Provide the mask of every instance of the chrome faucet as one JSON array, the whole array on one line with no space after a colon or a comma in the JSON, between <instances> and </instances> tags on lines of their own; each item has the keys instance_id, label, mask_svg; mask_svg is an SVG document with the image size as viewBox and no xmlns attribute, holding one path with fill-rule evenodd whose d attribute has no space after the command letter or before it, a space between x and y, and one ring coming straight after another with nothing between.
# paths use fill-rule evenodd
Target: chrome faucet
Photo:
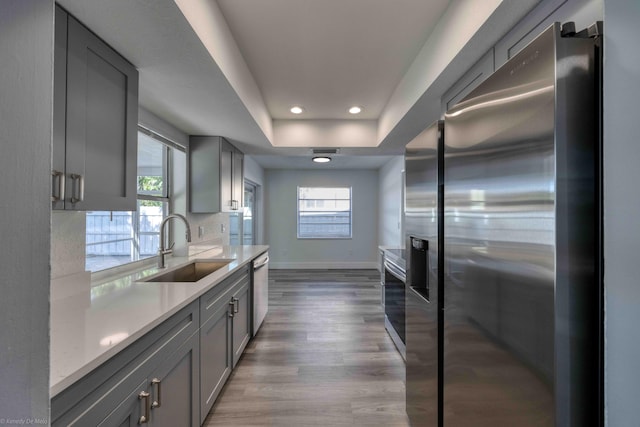
<instances>
[{"instance_id":1,"label":"chrome faucet","mask_svg":"<svg viewBox=\"0 0 640 427\"><path fill-rule=\"evenodd\" d=\"M172 249L176 242L171 243L168 249L165 249L164 245L165 239L164 240L165 233L164 231L166 223L173 218L179 218L185 223L186 227L185 237L187 242L191 242L191 231L190 226L187 220L184 216L180 214L174 213L164 218L160 226L160 240L158 254L159 252L158 268L165 268L165 260L164 256L172 253Z\"/></svg>"}]
</instances>

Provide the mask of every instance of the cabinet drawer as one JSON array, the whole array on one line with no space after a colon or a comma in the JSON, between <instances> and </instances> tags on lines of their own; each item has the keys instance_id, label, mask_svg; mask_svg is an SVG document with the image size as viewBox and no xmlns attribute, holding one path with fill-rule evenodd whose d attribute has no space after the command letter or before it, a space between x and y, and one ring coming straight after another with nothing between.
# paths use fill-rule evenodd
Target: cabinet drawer
<instances>
[{"instance_id":1,"label":"cabinet drawer","mask_svg":"<svg viewBox=\"0 0 640 427\"><path fill-rule=\"evenodd\" d=\"M108 416L120 402L124 401L167 357L172 354L190 337L199 329L199 318L198 301L195 301L111 358L52 399L51 404L51 417L53 426L62 425L97 425L91 420L102 420Z\"/></svg>"},{"instance_id":2,"label":"cabinet drawer","mask_svg":"<svg viewBox=\"0 0 640 427\"><path fill-rule=\"evenodd\" d=\"M208 321L215 311L217 311L221 304L228 305L231 301L232 295L236 286L244 281L249 282L249 271L248 265L243 267L209 291L200 298L200 323L201 325Z\"/></svg>"}]
</instances>

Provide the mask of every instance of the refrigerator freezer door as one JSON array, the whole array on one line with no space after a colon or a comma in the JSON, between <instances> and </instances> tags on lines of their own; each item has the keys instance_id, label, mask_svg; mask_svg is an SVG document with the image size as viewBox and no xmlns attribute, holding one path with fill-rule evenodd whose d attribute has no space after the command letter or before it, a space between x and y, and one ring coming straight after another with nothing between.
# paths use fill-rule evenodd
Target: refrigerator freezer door
<instances>
[{"instance_id":1,"label":"refrigerator freezer door","mask_svg":"<svg viewBox=\"0 0 640 427\"><path fill-rule=\"evenodd\" d=\"M588 425L595 417L590 408L588 375L590 345L586 328L591 322L585 306L593 279L589 274L589 251L595 247L589 222L593 220L594 133L588 108L593 105L593 79L589 77L593 48L589 40L561 39L558 23L546 31L445 115L447 135L445 149L445 221L444 426L525 426ZM580 119L581 108L588 109Z\"/></svg>"},{"instance_id":2,"label":"refrigerator freezer door","mask_svg":"<svg viewBox=\"0 0 640 427\"><path fill-rule=\"evenodd\" d=\"M440 250L442 202L439 198L439 189L442 178L443 122L438 122L425 130L407 145L405 155L405 223L407 264L406 313L406 408L412 427L438 427L439 391L438 393L439 335L440 278L438 272Z\"/></svg>"}]
</instances>

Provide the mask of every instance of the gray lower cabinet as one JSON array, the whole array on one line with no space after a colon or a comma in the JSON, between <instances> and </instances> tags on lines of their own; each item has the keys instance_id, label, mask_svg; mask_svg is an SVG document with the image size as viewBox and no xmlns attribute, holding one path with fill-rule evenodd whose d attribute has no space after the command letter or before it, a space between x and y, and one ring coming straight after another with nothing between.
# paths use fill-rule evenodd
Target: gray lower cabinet
<instances>
[{"instance_id":1,"label":"gray lower cabinet","mask_svg":"<svg viewBox=\"0 0 640 427\"><path fill-rule=\"evenodd\" d=\"M199 426L198 410L199 402L197 398L199 379L199 341L198 337L199 319L199 302L195 301L117 354L56 396L51 400L51 418L53 426L106 426L137 425L144 415L148 425ZM161 405L154 407L153 401L158 401ZM160 380L158 385L153 379Z\"/></svg>"},{"instance_id":2,"label":"gray lower cabinet","mask_svg":"<svg viewBox=\"0 0 640 427\"><path fill-rule=\"evenodd\" d=\"M246 279L237 284L233 290L232 300L234 308L234 313L232 325L232 332L233 368L235 368L243 352L251 337L251 314L252 316L250 293L250 284L249 277L247 274Z\"/></svg>"},{"instance_id":3,"label":"gray lower cabinet","mask_svg":"<svg viewBox=\"0 0 640 427\"><path fill-rule=\"evenodd\" d=\"M200 361L201 365L200 398L200 422L204 421L230 374L240 357L250 337L250 319L249 315L251 304L249 290L250 278L248 266L245 266L204 295L200 299L200 316L202 324L200 330Z\"/></svg>"},{"instance_id":4,"label":"gray lower cabinet","mask_svg":"<svg viewBox=\"0 0 640 427\"><path fill-rule=\"evenodd\" d=\"M200 422L203 423L230 374L232 370L231 343L231 332L232 320L230 316L231 310L228 299L224 298L219 300L212 309L211 317L201 326L200 335L201 368L200 397Z\"/></svg>"},{"instance_id":5,"label":"gray lower cabinet","mask_svg":"<svg viewBox=\"0 0 640 427\"><path fill-rule=\"evenodd\" d=\"M153 426L171 427L180 426L190 426L194 427L200 425L199 401L199 378L200 362L199 335L195 333L169 358L159 368L151 377L150 383L151 413L150 421Z\"/></svg>"},{"instance_id":6,"label":"gray lower cabinet","mask_svg":"<svg viewBox=\"0 0 640 427\"><path fill-rule=\"evenodd\" d=\"M51 416L53 426L132 426L141 425L175 427L196 427L203 423L233 369L237 364L250 338L252 319L251 279L249 265L245 265L199 298L117 354L52 399Z\"/></svg>"},{"instance_id":7,"label":"gray lower cabinet","mask_svg":"<svg viewBox=\"0 0 640 427\"><path fill-rule=\"evenodd\" d=\"M133 427L149 421L145 418L151 414L147 414L148 399L151 397L148 391L148 382L146 378L144 381L134 388L133 392L126 397L115 410L97 425L101 427L106 426Z\"/></svg>"},{"instance_id":8,"label":"gray lower cabinet","mask_svg":"<svg viewBox=\"0 0 640 427\"><path fill-rule=\"evenodd\" d=\"M136 210L137 174L136 170L137 158L138 74L136 68L88 29L56 5L54 75L54 131L52 161L52 208L72 210Z\"/></svg>"}]
</instances>

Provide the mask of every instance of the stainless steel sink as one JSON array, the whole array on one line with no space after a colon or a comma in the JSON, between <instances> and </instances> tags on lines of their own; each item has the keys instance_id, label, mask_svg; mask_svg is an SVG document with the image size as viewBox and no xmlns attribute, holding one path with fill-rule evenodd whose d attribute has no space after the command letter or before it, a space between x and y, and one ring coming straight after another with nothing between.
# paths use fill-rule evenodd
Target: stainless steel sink
<instances>
[{"instance_id":1,"label":"stainless steel sink","mask_svg":"<svg viewBox=\"0 0 640 427\"><path fill-rule=\"evenodd\" d=\"M208 260L206 261L196 261L179 268L145 280L148 282L195 282L212 273L232 262L234 260Z\"/></svg>"}]
</instances>

